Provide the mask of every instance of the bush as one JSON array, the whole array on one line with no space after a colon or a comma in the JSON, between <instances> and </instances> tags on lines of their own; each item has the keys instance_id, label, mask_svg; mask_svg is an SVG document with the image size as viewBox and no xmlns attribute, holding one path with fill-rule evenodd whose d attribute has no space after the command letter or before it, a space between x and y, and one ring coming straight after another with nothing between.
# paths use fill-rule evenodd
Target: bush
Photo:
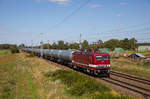
<instances>
[{"instance_id":1,"label":"bush","mask_svg":"<svg viewBox=\"0 0 150 99\"><path fill-rule=\"evenodd\" d=\"M25 56L31 58L35 56L32 54L28 54L30 55L27 55Z\"/></svg>"},{"instance_id":2,"label":"bush","mask_svg":"<svg viewBox=\"0 0 150 99\"><path fill-rule=\"evenodd\" d=\"M60 79L63 83L69 87L71 87L66 91L72 95L82 96L83 94L87 94L92 93L98 91L103 92L110 91L110 89L98 82L97 82L91 78L90 79L86 76L81 75L75 72L62 70L58 70L52 75L54 79L55 80Z\"/></svg>"},{"instance_id":3,"label":"bush","mask_svg":"<svg viewBox=\"0 0 150 99\"><path fill-rule=\"evenodd\" d=\"M16 45L13 46L12 47L11 45L10 50L12 54L15 53L19 53L19 50Z\"/></svg>"},{"instance_id":4,"label":"bush","mask_svg":"<svg viewBox=\"0 0 150 99\"><path fill-rule=\"evenodd\" d=\"M105 86L99 82L96 81L92 78L90 78L84 75L78 74L80 73L70 71L62 70L58 70L55 72L49 72L46 74L44 75L47 77L52 77L54 81L57 80L61 80L61 82L65 84L68 88L66 91L70 94L76 96L82 96L84 95L90 98L91 99L130 99L130 97L121 95L118 94L117 96L112 94L112 90L109 88Z\"/></svg>"},{"instance_id":5,"label":"bush","mask_svg":"<svg viewBox=\"0 0 150 99\"><path fill-rule=\"evenodd\" d=\"M49 77L53 75L51 74L53 73L49 72L43 75L46 77Z\"/></svg>"}]
</instances>

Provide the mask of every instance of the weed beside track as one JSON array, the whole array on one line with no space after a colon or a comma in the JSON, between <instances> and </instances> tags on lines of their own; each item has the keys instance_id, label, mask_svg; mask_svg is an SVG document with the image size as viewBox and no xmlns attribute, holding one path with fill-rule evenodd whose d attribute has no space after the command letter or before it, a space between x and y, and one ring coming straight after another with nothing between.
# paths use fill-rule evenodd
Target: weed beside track
<instances>
[{"instance_id":1,"label":"weed beside track","mask_svg":"<svg viewBox=\"0 0 150 99\"><path fill-rule=\"evenodd\" d=\"M44 75L47 77L52 77L52 80L57 81L59 80L60 81L69 88L66 89L66 92L71 95L78 96L85 96L90 98L91 99L127 99L131 98L126 96L120 95L118 94L113 91L109 88L105 86L99 82L95 81L94 78L89 78L88 76L82 75L77 72L70 71L64 70L58 70L54 72L49 72Z\"/></svg>"}]
</instances>

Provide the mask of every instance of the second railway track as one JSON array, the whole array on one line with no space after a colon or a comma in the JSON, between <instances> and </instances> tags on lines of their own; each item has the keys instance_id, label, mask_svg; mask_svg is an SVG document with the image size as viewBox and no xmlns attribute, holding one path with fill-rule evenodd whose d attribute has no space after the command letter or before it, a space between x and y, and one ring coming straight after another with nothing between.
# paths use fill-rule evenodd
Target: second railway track
<instances>
[{"instance_id":1,"label":"second railway track","mask_svg":"<svg viewBox=\"0 0 150 99\"><path fill-rule=\"evenodd\" d=\"M127 74L121 73L114 71L111 72L111 77L109 78L100 78L103 80L107 82L115 85L126 89L132 91L141 95L146 99L150 99L150 80L145 79L138 77L132 76Z\"/></svg>"},{"instance_id":2,"label":"second railway track","mask_svg":"<svg viewBox=\"0 0 150 99\"><path fill-rule=\"evenodd\" d=\"M114 75L122 77L128 79L132 80L146 84L150 85L150 80L138 77L132 76L127 74L121 73L115 71L111 71L111 75Z\"/></svg>"}]
</instances>

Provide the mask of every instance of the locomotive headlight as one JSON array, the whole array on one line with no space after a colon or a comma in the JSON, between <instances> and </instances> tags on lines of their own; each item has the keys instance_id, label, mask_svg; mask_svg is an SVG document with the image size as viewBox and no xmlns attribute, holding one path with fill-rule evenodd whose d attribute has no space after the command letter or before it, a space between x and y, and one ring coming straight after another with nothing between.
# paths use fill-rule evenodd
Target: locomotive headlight
<instances>
[{"instance_id":1,"label":"locomotive headlight","mask_svg":"<svg viewBox=\"0 0 150 99\"><path fill-rule=\"evenodd\" d=\"M107 67L110 67L110 65L107 65Z\"/></svg>"}]
</instances>

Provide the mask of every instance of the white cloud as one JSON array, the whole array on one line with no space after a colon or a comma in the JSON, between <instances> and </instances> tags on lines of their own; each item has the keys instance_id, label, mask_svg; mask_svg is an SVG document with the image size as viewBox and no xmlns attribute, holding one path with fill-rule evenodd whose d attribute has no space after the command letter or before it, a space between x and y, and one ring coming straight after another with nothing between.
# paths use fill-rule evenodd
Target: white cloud
<instances>
[{"instance_id":1,"label":"white cloud","mask_svg":"<svg viewBox=\"0 0 150 99\"><path fill-rule=\"evenodd\" d=\"M120 17L121 16L120 12L119 14L116 14L116 16Z\"/></svg>"},{"instance_id":2,"label":"white cloud","mask_svg":"<svg viewBox=\"0 0 150 99\"><path fill-rule=\"evenodd\" d=\"M72 0L36 0L36 2L41 3L39 2L46 1L54 3L61 5L65 5L69 4Z\"/></svg>"},{"instance_id":3,"label":"white cloud","mask_svg":"<svg viewBox=\"0 0 150 99\"><path fill-rule=\"evenodd\" d=\"M48 1L62 5L66 5L72 1L70 0L48 0Z\"/></svg>"},{"instance_id":4,"label":"white cloud","mask_svg":"<svg viewBox=\"0 0 150 99\"><path fill-rule=\"evenodd\" d=\"M37 0L35 1L40 2L42 0Z\"/></svg>"},{"instance_id":5,"label":"white cloud","mask_svg":"<svg viewBox=\"0 0 150 99\"><path fill-rule=\"evenodd\" d=\"M98 4L92 4L90 5L89 6L89 7L93 8L97 8L102 6Z\"/></svg>"},{"instance_id":6,"label":"white cloud","mask_svg":"<svg viewBox=\"0 0 150 99\"><path fill-rule=\"evenodd\" d=\"M120 2L120 5L127 5L129 3L125 2Z\"/></svg>"}]
</instances>

